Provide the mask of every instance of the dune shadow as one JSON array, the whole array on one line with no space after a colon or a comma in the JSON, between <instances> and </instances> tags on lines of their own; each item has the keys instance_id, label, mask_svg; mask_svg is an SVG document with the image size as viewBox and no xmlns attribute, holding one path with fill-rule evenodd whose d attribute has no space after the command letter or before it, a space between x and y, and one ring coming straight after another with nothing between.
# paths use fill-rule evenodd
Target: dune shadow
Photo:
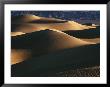
<instances>
[{"instance_id":1,"label":"dune shadow","mask_svg":"<svg viewBox=\"0 0 110 87\"><path fill-rule=\"evenodd\" d=\"M94 29L90 29L80 30L72 30L62 31L72 36L79 38L85 38L89 39L94 38L99 38L100 36L100 27L98 25L98 27Z\"/></svg>"}]
</instances>

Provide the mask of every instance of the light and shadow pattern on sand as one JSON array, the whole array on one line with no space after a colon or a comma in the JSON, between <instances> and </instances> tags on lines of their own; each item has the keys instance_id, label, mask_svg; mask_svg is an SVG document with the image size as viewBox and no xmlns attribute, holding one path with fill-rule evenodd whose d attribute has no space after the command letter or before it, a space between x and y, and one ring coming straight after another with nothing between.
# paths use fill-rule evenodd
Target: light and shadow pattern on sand
<instances>
[{"instance_id":1,"label":"light and shadow pattern on sand","mask_svg":"<svg viewBox=\"0 0 110 87\"><path fill-rule=\"evenodd\" d=\"M34 15L27 15L25 16L20 16L12 17L11 20L12 21L11 28L11 75L17 77L21 76L26 77L33 77L38 76L36 77L43 76L70 76L68 75L58 75L55 73L63 72L61 73L65 72L64 73L68 71L77 69L81 69L86 70L83 68L85 68L97 66L99 71L100 61L100 26L93 26L83 25L74 21L70 21L52 18L39 17ZM100 76L98 75L92 75L95 76Z\"/></svg>"}]
</instances>

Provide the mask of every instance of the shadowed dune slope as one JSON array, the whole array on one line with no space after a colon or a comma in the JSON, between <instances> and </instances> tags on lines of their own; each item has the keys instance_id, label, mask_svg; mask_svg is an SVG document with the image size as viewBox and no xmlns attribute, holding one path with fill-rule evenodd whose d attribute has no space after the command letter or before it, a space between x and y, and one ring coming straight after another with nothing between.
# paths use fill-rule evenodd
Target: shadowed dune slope
<instances>
[{"instance_id":1,"label":"shadowed dune slope","mask_svg":"<svg viewBox=\"0 0 110 87\"><path fill-rule=\"evenodd\" d=\"M72 36L70 36L62 32L57 30L58 31L54 30L55 31L51 30L47 29L48 30L36 31L38 32L29 33L21 35L16 36L12 36L11 40L12 56L12 60L13 60L12 64L21 62L28 58L30 58L30 56L33 57L41 56L48 53L54 52L60 50L76 47L90 44L94 44L94 43L83 41ZM17 61L16 57L17 58L21 59L19 60L21 61ZM30 55L28 56L25 55ZM17 54L17 57L16 56Z\"/></svg>"},{"instance_id":2,"label":"shadowed dune slope","mask_svg":"<svg viewBox=\"0 0 110 87\"><path fill-rule=\"evenodd\" d=\"M97 29L92 29L78 30L72 30L62 31L72 36L79 38L91 39L92 38L100 38L100 27L95 28Z\"/></svg>"},{"instance_id":3,"label":"shadowed dune slope","mask_svg":"<svg viewBox=\"0 0 110 87\"><path fill-rule=\"evenodd\" d=\"M50 54L43 56L35 58L32 58L28 59L23 62L13 65L12 65L11 69L12 71L11 75L14 76L19 76L17 77L22 76L20 77L25 76L27 77L28 76L32 77L39 76L48 76L52 74L52 73L61 72L62 72L69 69L76 69L84 67L88 67L93 66L100 65L100 44L93 44L91 45L82 46L78 47L69 49L64 49L66 50L59 51L55 53Z\"/></svg>"}]
</instances>

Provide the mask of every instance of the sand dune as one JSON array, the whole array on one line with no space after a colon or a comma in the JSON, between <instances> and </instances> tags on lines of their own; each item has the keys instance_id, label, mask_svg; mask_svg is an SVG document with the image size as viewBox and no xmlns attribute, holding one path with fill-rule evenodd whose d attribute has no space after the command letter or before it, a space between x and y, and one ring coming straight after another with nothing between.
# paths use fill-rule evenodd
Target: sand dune
<instances>
[{"instance_id":1,"label":"sand dune","mask_svg":"<svg viewBox=\"0 0 110 87\"><path fill-rule=\"evenodd\" d=\"M29 33L21 35L16 36L12 36L11 43L11 47L13 50L16 49L14 52L12 50L13 58L15 58L15 62L19 62L20 61L16 61L16 57L14 57L14 55L17 56L16 55L20 58L25 58L21 60L23 61L26 58L21 56L23 55L19 55L19 52L17 51L15 51L21 49L21 53L23 49L24 50L28 50L32 53L28 53L28 52L24 54L31 54L31 56L35 56L34 57L43 55L49 53L54 52L60 50L71 48L72 48L85 45L91 44L95 44L96 43L88 42L84 41L76 38L60 31L56 30L52 30L46 29L48 30L36 31L38 32ZM26 57L28 58L27 55Z\"/></svg>"},{"instance_id":2,"label":"sand dune","mask_svg":"<svg viewBox=\"0 0 110 87\"><path fill-rule=\"evenodd\" d=\"M23 16L15 16L11 18L11 66L11 71L12 69L11 75L14 76L34 77L37 76L51 76L57 73L65 71L83 68L98 66L100 65L100 26L92 25L83 25L74 21L68 21L60 19L53 18L49 18L41 17L33 15L27 15Z\"/></svg>"},{"instance_id":3,"label":"sand dune","mask_svg":"<svg viewBox=\"0 0 110 87\"><path fill-rule=\"evenodd\" d=\"M39 43L43 45L45 45L46 44L47 47L48 44L49 45L49 47L53 48L54 46L55 50L57 48L64 48L73 47L80 46L88 44L92 44L94 43L89 43L85 41L83 41L79 39L69 35L60 31L56 30L55 30L48 29L44 30L36 32L29 33L22 35L14 37L12 37L12 48L17 46L18 48L20 44L20 46L21 47L22 47L21 45L26 46L26 45L29 46L33 46L34 43L36 46L40 44ZM42 42L45 42L45 44L44 43ZM46 43L49 43L47 44Z\"/></svg>"},{"instance_id":4,"label":"sand dune","mask_svg":"<svg viewBox=\"0 0 110 87\"><path fill-rule=\"evenodd\" d=\"M95 28L97 27L84 25L78 23L74 21L67 21L59 19L51 18L40 17L33 15L29 15L31 16L18 16L12 17L12 26L11 28L12 32L20 32L27 33L41 30L48 29L56 29L61 31L70 30L81 30L93 28Z\"/></svg>"},{"instance_id":5,"label":"sand dune","mask_svg":"<svg viewBox=\"0 0 110 87\"><path fill-rule=\"evenodd\" d=\"M62 31L73 30L77 30L90 29L90 27L75 23L76 22L72 22L68 21L70 22L60 23L55 23L51 24L53 23L45 24L12 24L12 32L19 32L28 33L32 32L37 31L48 29L54 29Z\"/></svg>"},{"instance_id":6,"label":"sand dune","mask_svg":"<svg viewBox=\"0 0 110 87\"><path fill-rule=\"evenodd\" d=\"M67 49L55 52L56 53L51 53L47 55L41 56L36 58L32 58L28 59L23 62L13 65L12 66L11 71L12 69L12 74L10 75L15 76L24 76L28 77L27 76L31 77L40 76L51 76L52 73L61 72L62 72L69 69L69 70L72 69L76 69L84 67L89 67L93 66L100 65L100 46L99 44L95 44L93 45L89 45L77 47L75 48Z\"/></svg>"}]
</instances>

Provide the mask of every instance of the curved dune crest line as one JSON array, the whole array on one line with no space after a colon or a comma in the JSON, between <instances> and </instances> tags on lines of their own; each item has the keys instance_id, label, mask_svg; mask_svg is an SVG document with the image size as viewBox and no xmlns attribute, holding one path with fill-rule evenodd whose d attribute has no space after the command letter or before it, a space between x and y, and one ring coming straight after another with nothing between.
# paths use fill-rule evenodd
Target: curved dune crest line
<instances>
[{"instance_id":1,"label":"curved dune crest line","mask_svg":"<svg viewBox=\"0 0 110 87\"><path fill-rule=\"evenodd\" d=\"M84 41L83 41L67 34L57 30L51 30L47 29L47 30L38 31L38 32L29 33L21 35L16 36L12 36L11 42L12 52L12 64L13 64L24 61L26 59L31 58L28 56L33 56L35 57L43 55L48 53L55 52L60 50L69 49L67 48L72 48L85 45L93 44L95 43L90 42L92 43ZM30 50L32 51L27 51ZM13 50L14 49L16 50ZM22 50L23 49L25 50Z\"/></svg>"},{"instance_id":2,"label":"curved dune crest line","mask_svg":"<svg viewBox=\"0 0 110 87\"><path fill-rule=\"evenodd\" d=\"M83 25L74 21L68 21L73 27L74 29L72 30L81 30L93 28L97 28L92 26Z\"/></svg>"},{"instance_id":3,"label":"curved dune crest line","mask_svg":"<svg viewBox=\"0 0 110 87\"><path fill-rule=\"evenodd\" d=\"M31 56L31 53L26 49L11 49L11 64L15 64L21 62L25 60Z\"/></svg>"},{"instance_id":4,"label":"curved dune crest line","mask_svg":"<svg viewBox=\"0 0 110 87\"><path fill-rule=\"evenodd\" d=\"M57 49L61 49L74 47L79 46L90 44L95 44L93 43L92 43L80 40L80 39L74 37L60 31L56 30L53 30L48 29L40 31L37 32L29 33L22 35L14 37L12 37L12 47L16 47L20 45L18 44L21 44L21 46L29 46L31 47L32 45L32 48L34 43L37 48L37 46L40 47L45 46L49 47L48 49L52 48Z\"/></svg>"}]
</instances>

